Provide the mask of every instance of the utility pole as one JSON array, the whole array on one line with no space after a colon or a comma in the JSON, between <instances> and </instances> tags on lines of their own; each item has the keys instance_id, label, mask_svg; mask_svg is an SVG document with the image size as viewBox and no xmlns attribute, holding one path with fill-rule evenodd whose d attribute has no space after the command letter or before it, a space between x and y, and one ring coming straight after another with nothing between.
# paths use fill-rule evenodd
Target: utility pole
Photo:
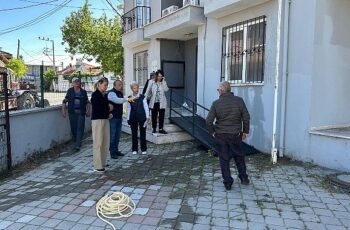
<instances>
[{"instance_id":1,"label":"utility pole","mask_svg":"<svg viewBox=\"0 0 350 230\"><path fill-rule=\"evenodd\" d=\"M50 41L52 44L53 60L52 58L53 62L53 69L56 74L55 57L55 53L54 40L52 39L50 39L46 37L38 37L39 40L48 41Z\"/></svg>"},{"instance_id":2,"label":"utility pole","mask_svg":"<svg viewBox=\"0 0 350 230\"><path fill-rule=\"evenodd\" d=\"M17 59L19 59L20 45L20 39L18 39L17 52Z\"/></svg>"}]
</instances>

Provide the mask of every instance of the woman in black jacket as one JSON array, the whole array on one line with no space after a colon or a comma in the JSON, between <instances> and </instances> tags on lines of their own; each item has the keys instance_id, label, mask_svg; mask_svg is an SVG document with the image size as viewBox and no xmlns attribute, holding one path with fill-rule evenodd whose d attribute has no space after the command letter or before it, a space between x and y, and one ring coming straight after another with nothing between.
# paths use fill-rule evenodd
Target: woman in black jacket
<instances>
[{"instance_id":1,"label":"woman in black jacket","mask_svg":"<svg viewBox=\"0 0 350 230\"><path fill-rule=\"evenodd\" d=\"M92 112L91 116L92 124L93 149L93 156L94 170L101 172L105 171L106 160L109 151L110 135L109 119L110 113L110 107L108 99L106 92L108 87L108 79L103 76L95 85L95 92L92 93L91 102L92 108Z\"/></svg>"}]
</instances>

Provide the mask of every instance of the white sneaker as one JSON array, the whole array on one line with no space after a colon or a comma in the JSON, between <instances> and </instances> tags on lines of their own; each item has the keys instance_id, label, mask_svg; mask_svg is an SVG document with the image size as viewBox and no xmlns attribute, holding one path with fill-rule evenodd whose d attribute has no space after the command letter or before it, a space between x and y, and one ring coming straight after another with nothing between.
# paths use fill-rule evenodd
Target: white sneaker
<instances>
[{"instance_id":1,"label":"white sneaker","mask_svg":"<svg viewBox=\"0 0 350 230\"><path fill-rule=\"evenodd\" d=\"M148 153L145 151L141 153L143 154L141 155L146 155Z\"/></svg>"},{"instance_id":2,"label":"white sneaker","mask_svg":"<svg viewBox=\"0 0 350 230\"><path fill-rule=\"evenodd\" d=\"M132 154L135 155L137 154L137 151L133 151Z\"/></svg>"}]
</instances>

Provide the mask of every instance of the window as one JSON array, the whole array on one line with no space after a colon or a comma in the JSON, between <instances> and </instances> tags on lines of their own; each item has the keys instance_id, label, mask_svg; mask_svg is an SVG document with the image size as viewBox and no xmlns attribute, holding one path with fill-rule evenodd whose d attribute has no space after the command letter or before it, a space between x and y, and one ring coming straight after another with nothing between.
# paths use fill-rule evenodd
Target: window
<instances>
[{"instance_id":1,"label":"window","mask_svg":"<svg viewBox=\"0 0 350 230\"><path fill-rule=\"evenodd\" d=\"M144 86L148 78L148 52L146 51L145 51L138 53L134 54L134 81L135 81L142 87Z\"/></svg>"},{"instance_id":2,"label":"window","mask_svg":"<svg viewBox=\"0 0 350 230\"><path fill-rule=\"evenodd\" d=\"M222 80L226 80L234 84L241 84L264 83L264 58L265 48L266 26L266 16L262 16L257 18L239 23L234 25L223 28L222 70Z\"/></svg>"}]
</instances>

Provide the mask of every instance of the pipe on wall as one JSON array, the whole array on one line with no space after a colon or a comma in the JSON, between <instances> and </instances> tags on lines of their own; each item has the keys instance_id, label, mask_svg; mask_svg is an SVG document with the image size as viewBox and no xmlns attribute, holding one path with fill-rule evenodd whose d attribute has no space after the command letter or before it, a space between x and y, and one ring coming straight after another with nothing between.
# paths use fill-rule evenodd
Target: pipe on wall
<instances>
[{"instance_id":1,"label":"pipe on wall","mask_svg":"<svg viewBox=\"0 0 350 230\"><path fill-rule=\"evenodd\" d=\"M278 101L279 93L279 89L281 62L281 37L282 39L281 33L283 25L282 21L283 15L283 5L284 0L278 0L278 13L277 36L276 57L276 67L275 71L274 88L274 98L273 119L273 128L272 139L271 160L273 164L277 164L277 148L276 144L277 130L278 110L278 106L279 100Z\"/></svg>"},{"instance_id":2,"label":"pipe on wall","mask_svg":"<svg viewBox=\"0 0 350 230\"><path fill-rule=\"evenodd\" d=\"M284 30L284 35L283 56L283 63L282 84L282 90L281 95L282 93L281 106L281 112L280 133L280 140L279 157L283 157L284 155L285 149L285 145L286 123L286 109L287 93L287 89L289 73L289 36L290 20L290 16L291 6L292 0L288 0L288 2L285 6Z\"/></svg>"}]
</instances>

